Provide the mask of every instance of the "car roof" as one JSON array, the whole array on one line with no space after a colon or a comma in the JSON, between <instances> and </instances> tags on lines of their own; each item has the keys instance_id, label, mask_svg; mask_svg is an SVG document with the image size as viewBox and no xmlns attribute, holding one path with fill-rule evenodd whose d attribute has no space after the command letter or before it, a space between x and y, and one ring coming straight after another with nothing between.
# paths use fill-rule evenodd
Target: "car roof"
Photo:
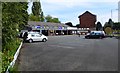
<instances>
[{"instance_id":1,"label":"car roof","mask_svg":"<svg viewBox=\"0 0 120 73\"><path fill-rule=\"evenodd\" d=\"M90 32L99 33L104 33L104 31L92 31Z\"/></svg>"},{"instance_id":2,"label":"car roof","mask_svg":"<svg viewBox=\"0 0 120 73\"><path fill-rule=\"evenodd\" d=\"M35 32L31 31L27 33L32 33L30 34L34 33L38 33L37 34L41 32Z\"/></svg>"}]
</instances>

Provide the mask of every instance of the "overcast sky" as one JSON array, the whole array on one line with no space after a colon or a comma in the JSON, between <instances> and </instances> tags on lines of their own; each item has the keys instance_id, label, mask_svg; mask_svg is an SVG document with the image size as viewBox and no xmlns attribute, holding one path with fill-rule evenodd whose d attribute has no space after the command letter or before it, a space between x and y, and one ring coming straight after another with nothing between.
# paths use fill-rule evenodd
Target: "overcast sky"
<instances>
[{"instance_id":1,"label":"overcast sky","mask_svg":"<svg viewBox=\"0 0 120 73\"><path fill-rule=\"evenodd\" d=\"M112 19L114 22L118 22L118 10L115 9L118 9L118 1L120 0L112 0L114 1L108 0L40 0L41 2L42 9L44 13L45 16L50 15L54 17L60 18L59 19L62 23L71 22L73 23L73 25L79 24L79 21L78 16L82 14L86 11L88 11L96 15L97 15L97 21L100 21L102 24L103 26L105 22L109 20L110 17L111 19L111 9L112 11ZM29 5L28 13L31 13L31 9L32 3L30 4Z\"/></svg>"}]
</instances>

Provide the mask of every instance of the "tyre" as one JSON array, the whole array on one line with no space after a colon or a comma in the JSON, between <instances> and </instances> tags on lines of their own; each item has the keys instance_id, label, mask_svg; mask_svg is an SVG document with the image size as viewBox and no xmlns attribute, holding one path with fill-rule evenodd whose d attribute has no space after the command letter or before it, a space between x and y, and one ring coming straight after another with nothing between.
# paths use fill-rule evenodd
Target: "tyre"
<instances>
[{"instance_id":1,"label":"tyre","mask_svg":"<svg viewBox=\"0 0 120 73\"><path fill-rule=\"evenodd\" d=\"M89 37L84 37L87 39L89 39Z\"/></svg>"},{"instance_id":2,"label":"tyre","mask_svg":"<svg viewBox=\"0 0 120 73\"><path fill-rule=\"evenodd\" d=\"M31 39L29 39L29 43L32 43L34 41Z\"/></svg>"},{"instance_id":3,"label":"tyre","mask_svg":"<svg viewBox=\"0 0 120 73\"><path fill-rule=\"evenodd\" d=\"M41 41L46 42L48 40L45 38Z\"/></svg>"}]
</instances>

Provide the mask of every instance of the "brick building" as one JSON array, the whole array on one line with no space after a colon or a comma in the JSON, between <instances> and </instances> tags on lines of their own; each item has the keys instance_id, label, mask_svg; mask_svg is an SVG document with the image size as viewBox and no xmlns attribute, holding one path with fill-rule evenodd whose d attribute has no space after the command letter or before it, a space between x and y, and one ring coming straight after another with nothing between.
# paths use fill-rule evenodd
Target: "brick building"
<instances>
[{"instance_id":1,"label":"brick building","mask_svg":"<svg viewBox=\"0 0 120 73\"><path fill-rule=\"evenodd\" d=\"M89 29L94 28L95 28L96 17L97 16L93 14L88 11L86 11L86 12L79 16L78 19L79 17L80 28L91 28Z\"/></svg>"}]
</instances>

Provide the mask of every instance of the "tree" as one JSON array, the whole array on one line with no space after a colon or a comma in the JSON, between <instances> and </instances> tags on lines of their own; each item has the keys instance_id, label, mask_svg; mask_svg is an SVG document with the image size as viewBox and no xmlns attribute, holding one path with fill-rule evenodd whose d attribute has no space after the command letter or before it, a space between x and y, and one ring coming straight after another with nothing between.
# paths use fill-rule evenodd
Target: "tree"
<instances>
[{"instance_id":1,"label":"tree","mask_svg":"<svg viewBox=\"0 0 120 73\"><path fill-rule=\"evenodd\" d=\"M40 19L38 20L41 21L43 22L44 20L43 10L42 12L40 1L38 0L38 2L33 2L32 11L33 15L37 17L36 18Z\"/></svg>"},{"instance_id":2,"label":"tree","mask_svg":"<svg viewBox=\"0 0 120 73\"><path fill-rule=\"evenodd\" d=\"M60 23L59 19L58 18L54 18L50 15L47 15L45 18L46 22L51 22L56 23Z\"/></svg>"},{"instance_id":3,"label":"tree","mask_svg":"<svg viewBox=\"0 0 120 73\"><path fill-rule=\"evenodd\" d=\"M102 25L99 21L98 23L97 21L96 28L97 31L102 30Z\"/></svg>"},{"instance_id":4,"label":"tree","mask_svg":"<svg viewBox=\"0 0 120 73\"><path fill-rule=\"evenodd\" d=\"M52 22L52 16L48 15L45 17L46 22Z\"/></svg>"},{"instance_id":5,"label":"tree","mask_svg":"<svg viewBox=\"0 0 120 73\"><path fill-rule=\"evenodd\" d=\"M114 23L111 18L110 20L109 18L108 23L108 27L109 25L112 29L113 26L113 22Z\"/></svg>"},{"instance_id":6,"label":"tree","mask_svg":"<svg viewBox=\"0 0 120 73\"><path fill-rule=\"evenodd\" d=\"M39 21L44 22L45 20L44 15L42 11L41 14L41 20Z\"/></svg>"},{"instance_id":7,"label":"tree","mask_svg":"<svg viewBox=\"0 0 120 73\"><path fill-rule=\"evenodd\" d=\"M40 18L37 16L32 15L34 14L30 14L29 17L29 21L40 21Z\"/></svg>"},{"instance_id":8,"label":"tree","mask_svg":"<svg viewBox=\"0 0 120 73\"><path fill-rule=\"evenodd\" d=\"M40 16L40 14L42 11L40 1L36 2L33 2L32 10L33 14L33 15L38 16Z\"/></svg>"},{"instance_id":9,"label":"tree","mask_svg":"<svg viewBox=\"0 0 120 73\"><path fill-rule=\"evenodd\" d=\"M110 27L106 27L105 29L105 33L108 35L112 34L113 31L112 30Z\"/></svg>"},{"instance_id":10,"label":"tree","mask_svg":"<svg viewBox=\"0 0 120 73\"><path fill-rule=\"evenodd\" d=\"M19 5L18 8L18 14L16 14L16 16L19 15L19 17L17 17L14 19L18 18L18 22L17 22L19 26L18 30L19 29L20 30L24 29L25 26L28 25L28 16L29 18L27 10L28 6L27 7L28 3L26 2L19 2L18 5ZM17 4L16 3L16 5L17 5ZM16 9L17 9L17 8L16 7Z\"/></svg>"},{"instance_id":11,"label":"tree","mask_svg":"<svg viewBox=\"0 0 120 73\"><path fill-rule=\"evenodd\" d=\"M112 19L109 19L108 22L107 21L104 25L104 29L108 27L113 28L114 21L113 23Z\"/></svg>"},{"instance_id":12,"label":"tree","mask_svg":"<svg viewBox=\"0 0 120 73\"><path fill-rule=\"evenodd\" d=\"M53 17L52 22L56 23L60 23L59 19L58 18L54 18Z\"/></svg>"},{"instance_id":13,"label":"tree","mask_svg":"<svg viewBox=\"0 0 120 73\"><path fill-rule=\"evenodd\" d=\"M113 25L113 29L116 30L120 30L120 23L114 23Z\"/></svg>"},{"instance_id":14,"label":"tree","mask_svg":"<svg viewBox=\"0 0 120 73\"><path fill-rule=\"evenodd\" d=\"M80 28L80 24L77 24L76 27L79 28Z\"/></svg>"},{"instance_id":15,"label":"tree","mask_svg":"<svg viewBox=\"0 0 120 73\"><path fill-rule=\"evenodd\" d=\"M25 2L2 2L2 54L3 52L2 61L2 71L4 71L5 73L7 66L8 68L9 63L11 62L14 57L13 56L15 52L18 47L19 43L18 45L19 41L18 38L16 36L18 35L18 31L16 30L20 29L18 30L22 29L26 24L27 26L28 19L28 15L27 10L28 6L26 5L29 3Z\"/></svg>"},{"instance_id":16,"label":"tree","mask_svg":"<svg viewBox=\"0 0 120 73\"><path fill-rule=\"evenodd\" d=\"M20 29L24 27L26 25L27 25L28 20L28 16L27 9L28 8L27 3L23 2L18 2L20 3L15 2L17 3L3 3L2 6L3 6L2 11L3 9L2 16L2 24L3 38L3 44L4 44L8 43L8 39L10 39L10 40L14 38L15 38L17 33L15 32L17 32L16 29Z\"/></svg>"},{"instance_id":17,"label":"tree","mask_svg":"<svg viewBox=\"0 0 120 73\"><path fill-rule=\"evenodd\" d=\"M115 33L120 33L120 23L118 22L117 24L117 22L113 24L113 28L112 28Z\"/></svg>"},{"instance_id":18,"label":"tree","mask_svg":"<svg viewBox=\"0 0 120 73\"><path fill-rule=\"evenodd\" d=\"M65 23L65 24L71 27L73 27L72 23L70 22L69 22Z\"/></svg>"}]
</instances>

